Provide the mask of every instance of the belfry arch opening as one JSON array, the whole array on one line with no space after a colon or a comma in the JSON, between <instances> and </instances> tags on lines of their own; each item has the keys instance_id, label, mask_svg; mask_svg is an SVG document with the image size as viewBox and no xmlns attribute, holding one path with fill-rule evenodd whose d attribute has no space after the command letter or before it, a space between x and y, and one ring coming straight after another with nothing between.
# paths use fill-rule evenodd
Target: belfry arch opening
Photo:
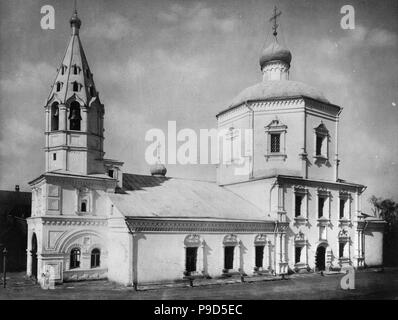
<instances>
[{"instance_id":1,"label":"belfry arch opening","mask_svg":"<svg viewBox=\"0 0 398 320\"><path fill-rule=\"evenodd\" d=\"M73 101L70 105L69 119L70 123L69 122L70 128L70 130L75 130L80 131L81 129L81 123L82 117L81 119L81 114L80 110L81 110L79 102Z\"/></svg>"},{"instance_id":2,"label":"belfry arch opening","mask_svg":"<svg viewBox=\"0 0 398 320\"><path fill-rule=\"evenodd\" d=\"M59 106L57 102L54 102L51 107L51 131L55 131L59 130Z\"/></svg>"}]
</instances>

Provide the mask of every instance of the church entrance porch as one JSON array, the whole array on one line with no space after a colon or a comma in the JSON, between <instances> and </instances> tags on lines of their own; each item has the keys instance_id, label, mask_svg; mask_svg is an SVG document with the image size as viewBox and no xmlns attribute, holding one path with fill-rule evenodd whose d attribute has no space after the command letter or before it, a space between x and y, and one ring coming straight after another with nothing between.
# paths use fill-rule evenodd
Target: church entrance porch
<instances>
[{"instance_id":1,"label":"church entrance porch","mask_svg":"<svg viewBox=\"0 0 398 320\"><path fill-rule=\"evenodd\" d=\"M326 260L326 247L323 245L319 245L316 252L315 263L315 270L318 271L324 271L326 266L325 264Z\"/></svg>"}]
</instances>

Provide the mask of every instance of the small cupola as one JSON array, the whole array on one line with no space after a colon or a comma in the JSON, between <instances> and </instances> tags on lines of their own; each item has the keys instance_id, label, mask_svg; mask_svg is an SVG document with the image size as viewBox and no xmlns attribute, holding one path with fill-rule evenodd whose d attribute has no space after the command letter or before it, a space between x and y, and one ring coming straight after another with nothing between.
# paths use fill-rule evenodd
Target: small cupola
<instances>
[{"instance_id":1,"label":"small cupola","mask_svg":"<svg viewBox=\"0 0 398 320\"><path fill-rule=\"evenodd\" d=\"M281 14L275 6L273 15L270 19L270 21L273 21L273 40L271 44L264 49L260 56L259 62L263 76L263 81L270 80L289 80L289 74L290 64L292 59L292 55L290 50L281 45L278 41L277 34L278 36L277 30L278 26L277 19Z\"/></svg>"},{"instance_id":2,"label":"small cupola","mask_svg":"<svg viewBox=\"0 0 398 320\"><path fill-rule=\"evenodd\" d=\"M70 20L70 24L72 29L72 35L78 35L78 32L81 26L81 21L77 14L77 12L76 7L74 11L74 12Z\"/></svg>"}]
</instances>

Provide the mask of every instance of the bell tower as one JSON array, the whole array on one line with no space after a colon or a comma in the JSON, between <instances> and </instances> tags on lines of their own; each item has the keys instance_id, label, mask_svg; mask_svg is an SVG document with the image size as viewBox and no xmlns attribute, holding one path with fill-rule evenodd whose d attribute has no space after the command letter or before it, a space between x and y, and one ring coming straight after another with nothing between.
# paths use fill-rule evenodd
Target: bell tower
<instances>
[{"instance_id":1,"label":"bell tower","mask_svg":"<svg viewBox=\"0 0 398 320\"><path fill-rule=\"evenodd\" d=\"M104 138L103 133L104 105L100 102L99 94L96 89L92 73L89 67L79 35L81 21L75 9L70 21L71 31L71 37L60 66L57 70L57 74L50 93L45 105L45 172L60 171L85 175L105 172L103 144Z\"/></svg>"}]
</instances>

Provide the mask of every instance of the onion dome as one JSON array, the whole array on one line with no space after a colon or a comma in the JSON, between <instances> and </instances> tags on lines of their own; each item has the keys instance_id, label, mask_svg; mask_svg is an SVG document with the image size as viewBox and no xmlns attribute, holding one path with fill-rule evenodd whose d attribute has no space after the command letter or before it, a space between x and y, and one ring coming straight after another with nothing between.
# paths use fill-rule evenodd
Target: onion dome
<instances>
[{"instance_id":1,"label":"onion dome","mask_svg":"<svg viewBox=\"0 0 398 320\"><path fill-rule=\"evenodd\" d=\"M278 43L277 39L275 37L275 40L266 48L264 50L261 55L259 60L261 68L261 69L268 63L272 61L281 61L289 65L290 67L290 63L292 59L292 56L290 50L289 50Z\"/></svg>"},{"instance_id":2,"label":"onion dome","mask_svg":"<svg viewBox=\"0 0 398 320\"><path fill-rule=\"evenodd\" d=\"M167 172L167 168L163 164L159 163L156 163L150 167L150 172L152 176L165 176Z\"/></svg>"}]
</instances>

